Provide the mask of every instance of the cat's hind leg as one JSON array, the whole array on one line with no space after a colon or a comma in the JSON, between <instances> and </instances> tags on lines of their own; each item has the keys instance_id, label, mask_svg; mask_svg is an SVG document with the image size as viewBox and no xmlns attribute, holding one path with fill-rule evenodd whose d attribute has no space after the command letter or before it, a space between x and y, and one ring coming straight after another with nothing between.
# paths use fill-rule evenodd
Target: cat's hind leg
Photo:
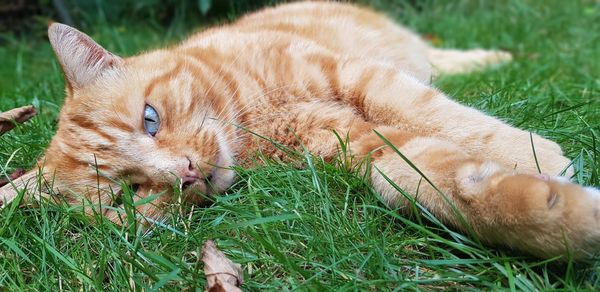
<instances>
[{"instance_id":1,"label":"cat's hind leg","mask_svg":"<svg viewBox=\"0 0 600 292\"><path fill-rule=\"evenodd\" d=\"M479 70L486 67L502 64L512 60L512 55L509 53L504 51L477 49L466 50L446 49L428 47L426 51L427 56L432 66L434 77L444 74L461 74L468 73Z\"/></svg>"},{"instance_id":2,"label":"cat's hind leg","mask_svg":"<svg viewBox=\"0 0 600 292\"><path fill-rule=\"evenodd\" d=\"M411 211L409 204L413 198L442 221L463 231L469 230L467 223L482 242L511 247L541 257L550 257L572 253L575 257L587 257L600 251L600 194L598 190L569 183L564 177L550 177L541 175L517 173L493 161L475 158L458 146L449 141L396 130L386 127L378 130L405 158L401 157L396 151L374 133L361 136L350 145L352 153L359 156L371 155L370 177L373 186L391 207L401 207L405 211ZM413 197L406 197L389 183L388 178Z\"/></svg>"}]
</instances>

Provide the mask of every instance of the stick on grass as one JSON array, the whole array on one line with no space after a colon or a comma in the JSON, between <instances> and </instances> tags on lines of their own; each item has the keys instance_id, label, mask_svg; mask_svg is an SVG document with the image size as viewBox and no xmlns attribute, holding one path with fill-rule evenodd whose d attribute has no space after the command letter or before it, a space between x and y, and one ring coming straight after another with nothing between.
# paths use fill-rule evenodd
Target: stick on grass
<instances>
[{"instance_id":1,"label":"stick on grass","mask_svg":"<svg viewBox=\"0 0 600 292\"><path fill-rule=\"evenodd\" d=\"M13 109L6 112L0 113L0 135L4 134L14 128L17 123L23 123L27 121L33 117L37 114L36 110L32 105L18 108Z\"/></svg>"}]
</instances>

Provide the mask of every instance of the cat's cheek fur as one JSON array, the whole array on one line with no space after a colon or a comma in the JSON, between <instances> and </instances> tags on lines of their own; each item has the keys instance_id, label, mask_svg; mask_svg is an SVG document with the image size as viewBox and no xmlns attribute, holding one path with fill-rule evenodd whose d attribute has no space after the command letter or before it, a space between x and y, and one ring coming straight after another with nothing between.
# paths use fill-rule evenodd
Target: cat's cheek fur
<instances>
[{"instance_id":1,"label":"cat's cheek fur","mask_svg":"<svg viewBox=\"0 0 600 292\"><path fill-rule=\"evenodd\" d=\"M235 179L235 173L232 168L235 165L234 154L231 143L226 139L225 135L220 131L217 135L217 142L219 147L218 158L217 156L216 166L214 170L213 177L211 184L211 190L215 193L220 193L224 191L231 186Z\"/></svg>"}]
</instances>

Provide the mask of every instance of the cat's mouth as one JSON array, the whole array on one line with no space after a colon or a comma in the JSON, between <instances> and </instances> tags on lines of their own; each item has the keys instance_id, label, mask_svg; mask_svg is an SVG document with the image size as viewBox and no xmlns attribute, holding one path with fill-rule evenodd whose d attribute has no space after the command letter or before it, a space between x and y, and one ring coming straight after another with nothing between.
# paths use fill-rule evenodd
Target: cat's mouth
<instances>
[{"instance_id":1,"label":"cat's mouth","mask_svg":"<svg viewBox=\"0 0 600 292\"><path fill-rule=\"evenodd\" d=\"M214 167L212 171L203 178L199 176L178 178L178 186L180 193L186 197L196 197L196 199L192 199L193 202L201 202L203 197L215 195L222 193L233 184L234 175L234 171L229 168L218 167ZM133 183L128 185L127 189L137 196L145 197L147 191L153 192L152 188L149 187L142 184ZM125 191L125 188L118 188L114 194L113 205L122 205L122 197ZM174 187L165 185L163 191ZM154 191L158 191L158 189L154 189Z\"/></svg>"},{"instance_id":2,"label":"cat's mouth","mask_svg":"<svg viewBox=\"0 0 600 292\"><path fill-rule=\"evenodd\" d=\"M213 186L213 182L214 178L212 174L209 174L208 176L202 179L200 178L191 178L191 177L180 179L179 189L181 194L187 197L191 196L198 197L208 196L220 193L218 189ZM145 191L141 189L145 189L142 185L138 184L133 184L126 186L131 192L135 196L145 197ZM125 188L119 188L114 194L113 202L113 206L119 206L123 204L123 196L125 192ZM170 188L166 187L164 190L168 190ZM198 202L203 200L195 200L194 201Z\"/></svg>"},{"instance_id":3,"label":"cat's mouth","mask_svg":"<svg viewBox=\"0 0 600 292\"><path fill-rule=\"evenodd\" d=\"M195 184L200 180L202 180L198 177L188 177L183 179L182 178L181 189L183 191L184 191ZM206 177L202 179L204 184L204 185L209 186L212 184L213 176L212 172L211 174L210 174Z\"/></svg>"},{"instance_id":4,"label":"cat's mouth","mask_svg":"<svg viewBox=\"0 0 600 292\"><path fill-rule=\"evenodd\" d=\"M212 193L212 187L214 175L214 170L204 178L196 177L197 176L191 177L185 177L181 179L180 186L180 190L182 193L191 192L200 192L208 195Z\"/></svg>"}]
</instances>

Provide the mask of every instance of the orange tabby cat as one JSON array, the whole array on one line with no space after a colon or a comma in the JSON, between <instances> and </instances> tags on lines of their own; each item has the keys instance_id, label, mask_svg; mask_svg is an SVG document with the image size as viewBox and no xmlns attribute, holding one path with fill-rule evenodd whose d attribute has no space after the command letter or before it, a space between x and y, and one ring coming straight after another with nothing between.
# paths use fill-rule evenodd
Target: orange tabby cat
<instances>
[{"instance_id":1,"label":"orange tabby cat","mask_svg":"<svg viewBox=\"0 0 600 292\"><path fill-rule=\"evenodd\" d=\"M111 54L81 32L61 24L51 24L48 36L63 69L66 81L66 97L57 132L39 165L44 179L36 179L37 169L0 190L0 196L6 204L15 198L18 189L27 188L29 202L41 196L59 198L72 204L93 203L86 212L100 212L112 220L119 221L119 210L113 207L121 193L120 180L136 189L136 201L164 191L155 201L137 206L139 214L151 221L162 219L165 202L172 202L175 184L189 201L199 202L203 196L222 192L232 184L235 174L230 168L257 151L273 156L284 156L283 151L258 136L271 138L285 146L298 149L302 144L314 154L330 159L338 153L339 143L333 131L349 137L351 153L358 158L370 156L369 174L373 186L391 207L408 205L410 201L389 185L383 173L444 222L466 232L465 220L483 241L515 248L543 258L571 252L584 258L598 251L600 246L600 191L570 183L566 177L555 176L566 169L568 176L572 171L558 144L512 127L479 111L456 103L428 84L433 74L468 72L483 66L510 60L508 53L480 50L460 51L431 48L412 32L369 10L345 4L308 2L284 5L251 14L230 25L201 32L178 45L125 58ZM418 172L376 134L382 135L416 166ZM532 138L541 170L548 175L540 175L532 151Z\"/></svg>"}]
</instances>

